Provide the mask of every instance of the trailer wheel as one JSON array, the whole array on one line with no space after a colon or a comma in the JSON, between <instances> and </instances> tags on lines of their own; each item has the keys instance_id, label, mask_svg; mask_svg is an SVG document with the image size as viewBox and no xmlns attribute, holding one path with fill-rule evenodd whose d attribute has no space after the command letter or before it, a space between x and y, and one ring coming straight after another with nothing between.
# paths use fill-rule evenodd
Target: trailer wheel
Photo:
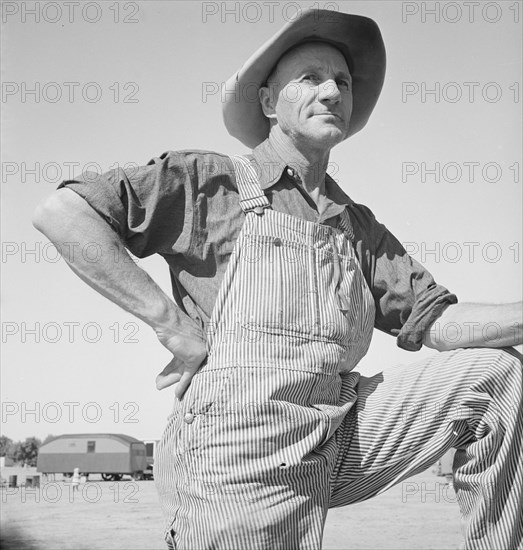
<instances>
[{"instance_id":1,"label":"trailer wheel","mask_svg":"<svg viewBox=\"0 0 523 550\"><path fill-rule=\"evenodd\" d=\"M122 479L123 475L124 474L116 474L106 473L102 473L101 475L103 480L106 481L119 481Z\"/></svg>"},{"instance_id":2,"label":"trailer wheel","mask_svg":"<svg viewBox=\"0 0 523 550\"><path fill-rule=\"evenodd\" d=\"M133 481L137 481L145 479L144 474L143 472L139 471L135 472L132 473L131 477Z\"/></svg>"}]
</instances>

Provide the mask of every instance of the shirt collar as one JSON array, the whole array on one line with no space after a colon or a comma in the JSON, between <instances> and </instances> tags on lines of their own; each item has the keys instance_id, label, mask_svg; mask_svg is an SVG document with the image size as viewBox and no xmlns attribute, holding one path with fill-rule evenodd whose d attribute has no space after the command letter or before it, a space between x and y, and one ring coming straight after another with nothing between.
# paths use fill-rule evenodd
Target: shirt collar
<instances>
[{"instance_id":1,"label":"shirt collar","mask_svg":"<svg viewBox=\"0 0 523 550\"><path fill-rule=\"evenodd\" d=\"M258 176L260 186L264 191L272 186L280 180L284 171L290 166L281 158L276 150L267 138L252 151L253 156L258 168ZM325 194L327 198L337 205L342 206L352 205L352 201L329 174L326 174L325 183Z\"/></svg>"},{"instance_id":2,"label":"shirt collar","mask_svg":"<svg viewBox=\"0 0 523 550\"><path fill-rule=\"evenodd\" d=\"M258 167L258 180L262 190L266 190L280 180L283 172L287 167L287 165L279 155L267 138L254 149L252 153Z\"/></svg>"}]
</instances>

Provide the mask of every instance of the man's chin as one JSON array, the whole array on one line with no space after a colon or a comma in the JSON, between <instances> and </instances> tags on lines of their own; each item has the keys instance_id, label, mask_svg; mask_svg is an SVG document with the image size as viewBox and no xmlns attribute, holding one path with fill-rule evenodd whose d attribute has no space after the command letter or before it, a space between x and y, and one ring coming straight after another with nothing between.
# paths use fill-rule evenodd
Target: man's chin
<instances>
[{"instance_id":1,"label":"man's chin","mask_svg":"<svg viewBox=\"0 0 523 550\"><path fill-rule=\"evenodd\" d=\"M293 140L297 140L301 143L315 149L321 149L328 150L348 138L348 131L335 127L326 128L323 124L321 127L315 127L309 128L304 132L295 135Z\"/></svg>"},{"instance_id":2,"label":"man's chin","mask_svg":"<svg viewBox=\"0 0 523 550\"><path fill-rule=\"evenodd\" d=\"M314 137L311 139L316 142L320 145L327 148L331 148L345 140L348 136L348 132L343 132L338 129L327 130L329 131L321 130L314 134Z\"/></svg>"}]
</instances>

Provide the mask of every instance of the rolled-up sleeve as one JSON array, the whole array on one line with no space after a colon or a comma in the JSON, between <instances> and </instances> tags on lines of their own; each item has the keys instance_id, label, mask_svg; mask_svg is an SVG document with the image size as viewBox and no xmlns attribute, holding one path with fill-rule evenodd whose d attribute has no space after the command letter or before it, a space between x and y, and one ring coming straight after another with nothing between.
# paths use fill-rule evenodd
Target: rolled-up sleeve
<instances>
[{"instance_id":1,"label":"rolled-up sleeve","mask_svg":"<svg viewBox=\"0 0 523 550\"><path fill-rule=\"evenodd\" d=\"M443 312L448 305L457 303L458 298L442 285L437 284L431 274L420 264L410 257L402 245L386 227L378 222L368 208L353 204L352 211L356 249L359 254L364 274L373 295L376 307L375 328L397 337L398 346L409 351L418 351L422 346L425 332Z\"/></svg>"},{"instance_id":2,"label":"rolled-up sleeve","mask_svg":"<svg viewBox=\"0 0 523 550\"><path fill-rule=\"evenodd\" d=\"M75 178L61 183L58 188L69 188L84 198L88 203L117 233L126 247L136 256L142 258L157 252L183 252L189 247L191 238L194 189L199 183L193 182L183 153L169 152L151 160L147 165L126 169L118 168L101 174L86 172Z\"/></svg>"}]
</instances>

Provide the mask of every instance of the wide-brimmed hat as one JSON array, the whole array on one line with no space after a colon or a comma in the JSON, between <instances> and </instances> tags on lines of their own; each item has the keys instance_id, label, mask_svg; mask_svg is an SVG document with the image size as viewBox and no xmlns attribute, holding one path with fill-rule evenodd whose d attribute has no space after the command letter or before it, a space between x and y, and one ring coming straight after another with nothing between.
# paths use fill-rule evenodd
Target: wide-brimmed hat
<instances>
[{"instance_id":1,"label":"wide-brimmed hat","mask_svg":"<svg viewBox=\"0 0 523 550\"><path fill-rule=\"evenodd\" d=\"M270 125L262 110L258 95L259 88L264 85L272 70L284 53L301 42L312 40L319 40L331 44L340 50L346 59L352 78L353 109L349 125L349 136L353 135L365 126L376 104L383 85L386 63L385 49L380 31L376 23L370 18L327 10L310 9L305 11L281 28L275 35L262 45L222 87L223 116L226 127L230 134L252 149L268 137Z\"/></svg>"}]
</instances>

